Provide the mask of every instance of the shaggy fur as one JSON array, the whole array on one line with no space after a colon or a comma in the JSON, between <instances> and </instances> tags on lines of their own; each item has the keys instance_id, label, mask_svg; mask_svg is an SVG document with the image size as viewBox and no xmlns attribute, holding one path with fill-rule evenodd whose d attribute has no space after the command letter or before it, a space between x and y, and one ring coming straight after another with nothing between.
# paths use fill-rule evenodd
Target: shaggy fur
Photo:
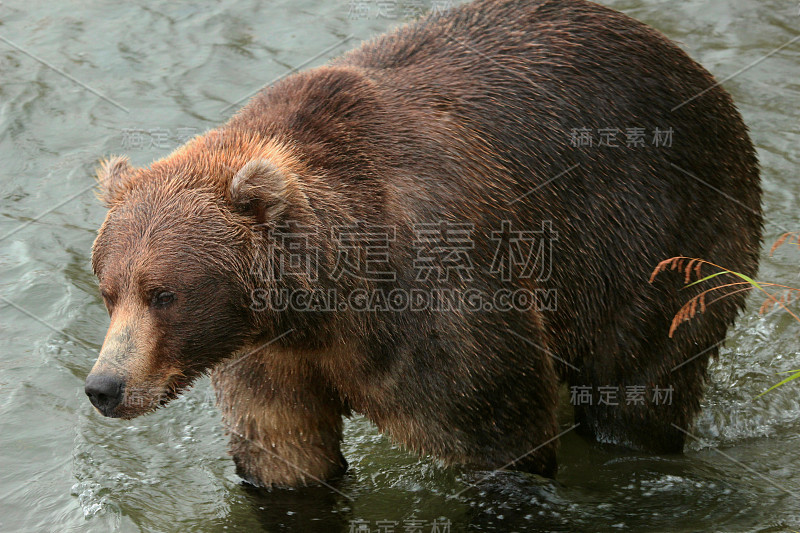
<instances>
[{"instance_id":1,"label":"shaggy fur","mask_svg":"<svg viewBox=\"0 0 800 533\"><path fill-rule=\"evenodd\" d=\"M340 451L342 417L354 411L365 415L400 444L449 462L487 469L506 466L551 477L556 471L558 384L593 387L594 402L574 409L579 432L600 440L658 452L679 452L699 406L707 365L744 302L742 293L715 304L668 338L671 317L694 292L680 291L682 276L666 273L650 284L647 277L659 261L674 256L700 257L751 276L757 268L762 222L757 161L745 127L729 96L704 69L658 32L619 13L581 0L483 0L422 20L375 39L327 65L296 74L259 93L224 126L204 134L148 168L131 169L124 160L114 159L101 170L101 196L111 208L93 249L93 264L111 314L111 328L93 373L114 372L125 377L125 400L108 416L137 416L167 401L203 372L211 371L240 475L258 485L298 485L335 476L347 467ZM270 312L252 308L254 290L279 287L350 290L397 289L556 289L557 309L540 311ZM473 279L415 279L414 223L473 222ZM396 280L372 281L331 277L337 251L332 228L358 223L395 228L388 259ZM489 272L496 246L490 237L507 220L513 229L536 230L549 221L557 235L549 280L515 277L508 282ZM276 276L268 257L270 229L289 220L316 229L308 244L319 276ZM571 146L571 130L609 128L674 129L672 146ZM673 387L671 405L599 405L597 387ZM153 308L153 295L165 288L177 295L168 309Z\"/></svg>"}]
</instances>

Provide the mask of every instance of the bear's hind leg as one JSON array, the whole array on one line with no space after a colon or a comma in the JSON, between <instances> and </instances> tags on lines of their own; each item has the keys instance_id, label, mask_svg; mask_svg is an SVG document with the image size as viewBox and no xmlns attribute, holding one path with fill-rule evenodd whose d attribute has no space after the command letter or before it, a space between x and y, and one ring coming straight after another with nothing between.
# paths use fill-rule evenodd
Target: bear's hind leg
<instances>
[{"instance_id":1,"label":"bear's hind leg","mask_svg":"<svg viewBox=\"0 0 800 533\"><path fill-rule=\"evenodd\" d=\"M691 327L699 334L692 336L680 331L672 338L668 337L665 325L663 335L655 335L641 342L618 342L623 336L611 331L596 343L593 358L585 358L578 372L573 373L569 380L571 402L574 408L578 432L601 442L615 444L656 453L680 453L700 407L705 385L708 361L717 354L721 342L725 336L726 325L718 323L704 331L697 327Z\"/></svg>"}]
</instances>

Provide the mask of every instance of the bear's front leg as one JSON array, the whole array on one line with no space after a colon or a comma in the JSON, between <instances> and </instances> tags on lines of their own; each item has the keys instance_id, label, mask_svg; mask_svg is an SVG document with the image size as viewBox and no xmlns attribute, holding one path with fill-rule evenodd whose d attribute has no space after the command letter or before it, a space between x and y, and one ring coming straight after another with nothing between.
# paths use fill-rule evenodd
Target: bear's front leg
<instances>
[{"instance_id":1,"label":"bear's front leg","mask_svg":"<svg viewBox=\"0 0 800 533\"><path fill-rule=\"evenodd\" d=\"M301 486L326 480L342 474L348 466L340 450L342 434L342 416L346 410L345 405L301 357L268 348L255 353L237 357L216 367L210 374L226 428L231 437L230 450L237 468L237 474L250 483L259 486Z\"/></svg>"}]
</instances>

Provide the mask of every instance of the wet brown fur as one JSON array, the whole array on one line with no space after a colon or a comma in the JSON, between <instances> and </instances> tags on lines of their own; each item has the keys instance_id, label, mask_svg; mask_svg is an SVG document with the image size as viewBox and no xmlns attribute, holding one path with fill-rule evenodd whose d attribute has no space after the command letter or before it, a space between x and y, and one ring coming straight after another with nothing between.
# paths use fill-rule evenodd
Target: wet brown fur
<instances>
[{"instance_id":1,"label":"wet brown fur","mask_svg":"<svg viewBox=\"0 0 800 533\"><path fill-rule=\"evenodd\" d=\"M756 271L762 221L757 164L746 130L727 93L718 86L677 109L670 110L715 84L713 78L659 33L619 13L580 0L480 1L405 27L370 42L326 66L296 74L263 91L226 124L195 139L148 168L131 169L115 158L101 168L101 196L111 209L93 249L93 264L112 314L112 330L128 323L135 339L124 342L110 331L97 365L116 361L132 384L155 396L180 389L210 369L240 474L254 483L297 485L333 476L345 469L340 450L341 416L361 412L406 447L453 463L485 468L509 467L550 476L555 475L557 389L562 382L578 386L674 386L672 406L594 405L575 408L579 432L600 440L655 451L676 452L699 407L708 362L744 302L741 294L720 303L669 339L669 320L691 294L679 291L682 279L666 273L650 286L648 275L660 260L679 255L704 258L751 276ZM558 233L552 278L545 283L515 279L514 287L557 289L557 311L468 313L256 312L250 307L253 290L275 286L267 266L267 228L283 220L295 220L319 229L311 247L319 249L319 279L283 279L280 286L350 289L475 288L490 292L507 285L488 273L494 247L488 235L508 219L516 229L535 229L549 219ZM412 224L443 221L475 223L475 280L415 281ZM328 278L337 253L331 229L358 221L397 228L390 262L399 279L391 283ZM672 148L575 148L568 143L571 129L609 127L676 128ZM174 310L149 311L150 294L163 285L180 295ZM122 417L151 409L138 409L125 399ZM267 162L250 166L232 190L233 177L252 161Z\"/></svg>"}]
</instances>

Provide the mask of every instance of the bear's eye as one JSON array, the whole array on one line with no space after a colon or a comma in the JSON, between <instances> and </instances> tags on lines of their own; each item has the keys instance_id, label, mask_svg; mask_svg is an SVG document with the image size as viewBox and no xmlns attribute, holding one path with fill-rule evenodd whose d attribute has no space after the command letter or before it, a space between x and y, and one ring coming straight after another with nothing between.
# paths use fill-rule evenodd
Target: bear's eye
<instances>
[{"instance_id":1,"label":"bear's eye","mask_svg":"<svg viewBox=\"0 0 800 533\"><path fill-rule=\"evenodd\" d=\"M155 291L153 294L151 304L153 307L160 308L164 308L170 305L175 299L175 294L171 292L167 291Z\"/></svg>"},{"instance_id":2,"label":"bear's eye","mask_svg":"<svg viewBox=\"0 0 800 533\"><path fill-rule=\"evenodd\" d=\"M101 295L104 304L109 314L112 312L115 302L114 295L106 291L101 289Z\"/></svg>"}]
</instances>

